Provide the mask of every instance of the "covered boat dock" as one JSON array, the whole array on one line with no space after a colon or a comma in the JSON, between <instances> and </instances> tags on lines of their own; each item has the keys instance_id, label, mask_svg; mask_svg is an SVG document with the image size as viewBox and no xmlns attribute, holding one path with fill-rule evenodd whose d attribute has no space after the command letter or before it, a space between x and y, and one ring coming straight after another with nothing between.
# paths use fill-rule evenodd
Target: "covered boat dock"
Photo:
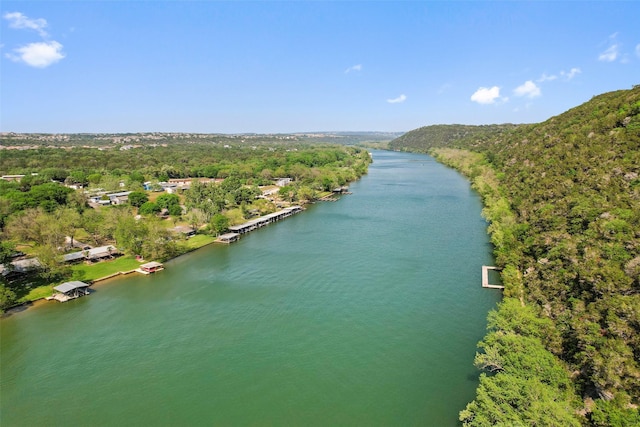
<instances>
[{"instance_id":1,"label":"covered boat dock","mask_svg":"<svg viewBox=\"0 0 640 427\"><path fill-rule=\"evenodd\" d=\"M240 235L239 233L227 233L219 236L216 240L216 242L229 244L234 242L238 240Z\"/></svg>"},{"instance_id":2,"label":"covered boat dock","mask_svg":"<svg viewBox=\"0 0 640 427\"><path fill-rule=\"evenodd\" d=\"M61 302L64 302L90 294L89 293L89 284L79 281L74 281L70 282L66 282L54 287L55 294L47 299L54 299Z\"/></svg>"},{"instance_id":3,"label":"covered boat dock","mask_svg":"<svg viewBox=\"0 0 640 427\"><path fill-rule=\"evenodd\" d=\"M228 227L231 232L241 235L270 224L291 216L302 211L302 206L292 206L273 213L259 217L242 224Z\"/></svg>"},{"instance_id":4,"label":"covered boat dock","mask_svg":"<svg viewBox=\"0 0 640 427\"><path fill-rule=\"evenodd\" d=\"M163 264L158 262L153 261L140 265L139 269L134 270L136 271L143 274L148 274L155 273L155 272L163 270L164 268Z\"/></svg>"}]
</instances>

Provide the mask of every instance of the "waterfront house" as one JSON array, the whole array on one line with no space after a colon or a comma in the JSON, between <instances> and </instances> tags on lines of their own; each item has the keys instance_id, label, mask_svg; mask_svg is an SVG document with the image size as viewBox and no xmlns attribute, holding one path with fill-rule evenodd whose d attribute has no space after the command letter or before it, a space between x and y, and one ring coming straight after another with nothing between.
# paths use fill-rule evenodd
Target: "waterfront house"
<instances>
[{"instance_id":1,"label":"waterfront house","mask_svg":"<svg viewBox=\"0 0 640 427\"><path fill-rule=\"evenodd\" d=\"M112 245L106 245L108 246L103 246L84 250L63 255L63 262L90 261L96 261L108 258L112 258L116 255L120 254L120 251Z\"/></svg>"},{"instance_id":2,"label":"waterfront house","mask_svg":"<svg viewBox=\"0 0 640 427\"><path fill-rule=\"evenodd\" d=\"M177 234L181 234L188 238L193 236L196 234L196 230L191 227L183 225L181 225L173 228L170 230Z\"/></svg>"},{"instance_id":3,"label":"waterfront house","mask_svg":"<svg viewBox=\"0 0 640 427\"><path fill-rule=\"evenodd\" d=\"M42 268L42 265L38 259L39 258L27 258L13 261L8 265L4 265L0 264L0 273L3 277L10 278L17 276L23 275L35 270Z\"/></svg>"}]
</instances>

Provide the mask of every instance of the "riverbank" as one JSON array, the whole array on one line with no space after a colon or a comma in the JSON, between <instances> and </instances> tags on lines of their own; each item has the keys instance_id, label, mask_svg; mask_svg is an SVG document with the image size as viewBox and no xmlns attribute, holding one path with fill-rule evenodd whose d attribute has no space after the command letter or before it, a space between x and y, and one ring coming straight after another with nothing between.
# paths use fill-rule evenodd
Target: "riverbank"
<instances>
[{"instance_id":1,"label":"riverbank","mask_svg":"<svg viewBox=\"0 0 640 427\"><path fill-rule=\"evenodd\" d=\"M477 419L508 420L517 424L524 420L536 420L537 424L576 426L581 424L583 411L579 396L571 379L572 375L566 363L548 349L549 343L560 343L561 339L558 330L551 319L540 313L536 307L525 300L524 275L518 268L522 263L523 244L518 238L519 224L494 169L487 164L482 154L457 149L441 148L432 150L432 155L440 162L457 170L469 179L483 199L482 215L489 223L488 229L494 248L496 263L502 271L501 277L504 288L504 297L497 309L489 312L487 334L478 346L483 351L476 353L474 364L481 371L489 372L494 375L481 374L476 396L459 415L459 420L470 426L481 425ZM506 397L504 390L512 390L523 399L515 404ZM519 358L512 358L513 349L518 348ZM535 408L549 408L548 412L542 413Z\"/></svg>"},{"instance_id":2,"label":"riverbank","mask_svg":"<svg viewBox=\"0 0 640 427\"><path fill-rule=\"evenodd\" d=\"M73 272L71 277L75 280L80 280L94 285L107 280L127 276L135 272L139 265L149 261L140 259L130 255L125 255L109 261L104 261L93 264L78 264L71 267ZM15 305L6 309L4 315L23 311L32 306L36 302L40 302L53 295L53 287L60 283L51 283L33 289ZM178 254L162 261L167 261L187 254L220 241L215 237L203 234L198 234L180 242ZM292 208L259 218L267 218L264 224L260 224L260 227L290 216L305 209L300 206L295 206L293 211ZM243 229L241 235L259 226L250 229ZM236 228L252 223L251 221Z\"/></svg>"}]
</instances>

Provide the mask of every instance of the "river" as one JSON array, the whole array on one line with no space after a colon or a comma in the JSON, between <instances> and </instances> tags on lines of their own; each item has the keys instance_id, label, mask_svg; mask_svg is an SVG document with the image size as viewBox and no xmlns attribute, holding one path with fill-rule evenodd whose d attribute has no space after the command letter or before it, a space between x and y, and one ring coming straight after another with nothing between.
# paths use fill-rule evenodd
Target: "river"
<instances>
[{"instance_id":1,"label":"river","mask_svg":"<svg viewBox=\"0 0 640 427\"><path fill-rule=\"evenodd\" d=\"M0 422L1 426L68 425L117 426L131 425L378 426L456 426L458 413L473 397L479 374L472 364L477 343L484 335L487 312L499 302L500 292L481 288L481 265L492 263L491 248L481 213L481 200L461 175L424 155L376 151L368 175L351 185L352 195L344 195L339 201L314 204L307 211L251 233L232 245L210 246L165 263L165 270L151 276L130 276L96 284L90 296L62 304L51 301L0 320Z\"/></svg>"}]
</instances>

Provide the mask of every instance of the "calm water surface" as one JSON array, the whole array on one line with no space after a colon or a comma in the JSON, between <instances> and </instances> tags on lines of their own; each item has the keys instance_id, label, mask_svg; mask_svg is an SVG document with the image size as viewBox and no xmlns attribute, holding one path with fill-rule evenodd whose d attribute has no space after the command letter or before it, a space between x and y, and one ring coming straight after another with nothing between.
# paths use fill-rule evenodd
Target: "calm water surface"
<instances>
[{"instance_id":1,"label":"calm water surface","mask_svg":"<svg viewBox=\"0 0 640 427\"><path fill-rule=\"evenodd\" d=\"M92 296L63 304L51 302L1 320L0 424L4 427L19 425L201 425L438 426L457 425L457 413L473 398L478 374L472 365L476 344L484 333L487 312L496 305L501 293L481 288L481 265L493 262L479 197L462 177L424 155L376 151L368 175L351 186L353 193L334 203L318 203L299 215L246 235L236 245L208 247L166 263L166 270L155 275L121 278L95 286Z\"/></svg>"}]
</instances>

